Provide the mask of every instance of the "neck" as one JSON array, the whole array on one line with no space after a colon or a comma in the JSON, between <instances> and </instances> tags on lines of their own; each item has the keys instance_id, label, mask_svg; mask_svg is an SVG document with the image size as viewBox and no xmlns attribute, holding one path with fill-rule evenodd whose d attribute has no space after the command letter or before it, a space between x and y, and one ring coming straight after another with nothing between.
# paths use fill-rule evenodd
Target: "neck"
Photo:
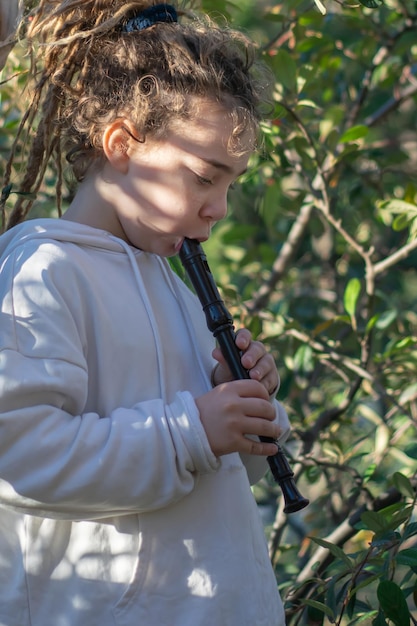
<instances>
[{"instance_id":1,"label":"neck","mask_svg":"<svg viewBox=\"0 0 417 626\"><path fill-rule=\"evenodd\" d=\"M62 219L76 222L107 231L123 239L126 239L122 228L118 219L111 199L114 195L115 191L112 185L105 181L104 177L100 173L88 176L79 186L73 200L62 217Z\"/></svg>"}]
</instances>

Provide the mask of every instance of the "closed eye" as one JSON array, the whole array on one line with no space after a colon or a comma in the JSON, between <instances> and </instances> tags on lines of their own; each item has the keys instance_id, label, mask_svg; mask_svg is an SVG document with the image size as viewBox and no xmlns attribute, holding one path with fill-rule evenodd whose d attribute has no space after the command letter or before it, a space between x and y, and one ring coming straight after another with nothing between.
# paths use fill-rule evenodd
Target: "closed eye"
<instances>
[{"instance_id":1,"label":"closed eye","mask_svg":"<svg viewBox=\"0 0 417 626\"><path fill-rule=\"evenodd\" d=\"M195 174L198 182L202 185L211 185L213 184L212 180L208 179L197 174Z\"/></svg>"}]
</instances>

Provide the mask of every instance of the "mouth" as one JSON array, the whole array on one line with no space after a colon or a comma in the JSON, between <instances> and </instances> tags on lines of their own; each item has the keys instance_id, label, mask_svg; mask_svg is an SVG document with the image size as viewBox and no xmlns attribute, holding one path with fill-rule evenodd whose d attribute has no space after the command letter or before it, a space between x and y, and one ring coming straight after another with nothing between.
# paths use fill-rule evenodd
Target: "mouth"
<instances>
[{"instance_id":1,"label":"mouth","mask_svg":"<svg viewBox=\"0 0 417 626\"><path fill-rule=\"evenodd\" d=\"M184 241L184 237L182 237L182 238L178 240L174 247L175 251L175 253L178 253L180 250L182 246Z\"/></svg>"},{"instance_id":2,"label":"mouth","mask_svg":"<svg viewBox=\"0 0 417 626\"><path fill-rule=\"evenodd\" d=\"M204 236L198 236L194 237L194 236L187 237L183 237L177 241L177 242L174 247L175 249L175 253L178 254L183 244L185 239L190 239L200 242L198 243L203 243L207 241L209 239L210 233Z\"/></svg>"}]
</instances>

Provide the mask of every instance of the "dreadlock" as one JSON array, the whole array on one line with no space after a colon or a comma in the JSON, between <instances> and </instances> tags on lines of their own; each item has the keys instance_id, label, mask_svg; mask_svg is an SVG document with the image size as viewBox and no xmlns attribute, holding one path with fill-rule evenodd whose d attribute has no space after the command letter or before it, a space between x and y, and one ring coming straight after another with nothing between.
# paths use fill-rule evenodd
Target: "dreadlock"
<instances>
[{"instance_id":1,"label":"dreadlock","mask_svg":"<svg viewBox=\"0 0 417 626\"><path fill-rule=\"evenodd\" d=\"M3 190L9 189L18 146L28 143L26 165L17 200L11 212L6 227L11 227L24 219L31 209L34 196L42 186L48 166L53 163L57 177L56 194L59 215L61 211L63 178L63 154L70 165L75 181L82 181L92 164L103 160L102 133L107 124L122 116L129 117L136 126L140 136L151 134L161 137L174 117L187 118L190 95L208 97L223 104L230 113L234 122L233 149L238 153L240 137L245 129L252 128L255 132L262 113L261 109L267 84L262 70L256 62L253 46L242 33L216 26L207 18L197 18L185 9L179 10L181 23L158 23L140 32L126 33L122 27L131 17L156 3L136 0L40 0L39 4L27 17L23 26L32 61L30 79L33 86L31 100L19 127L5 170ZM7 193L3 192L1 202L4 217Z\"/></svg>"}]
</instances>

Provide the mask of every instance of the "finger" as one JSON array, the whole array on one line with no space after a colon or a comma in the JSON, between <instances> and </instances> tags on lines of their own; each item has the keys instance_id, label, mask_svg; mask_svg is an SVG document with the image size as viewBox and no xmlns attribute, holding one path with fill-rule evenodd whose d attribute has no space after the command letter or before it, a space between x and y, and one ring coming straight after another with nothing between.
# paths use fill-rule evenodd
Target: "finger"
<instances>
[{"instance_id":1,"label":"finger","mask_svg":"<svg viewBox=\"0 0 417 626\"><path fill-rule=\"evenodd\" d=\"M240 398L257 398L263 400L269 400L269 395L263 384L262 385L259 381L253 380L249 378L249 379L236 380L227 382L226 384L235 386L235 390Z\"/></svg>"},{"instance_id":2,"label":"finger","mask_svg":"<svg viewBox=\"0 0 417 626\"><path fill-rule=\"evenodd\" d=\"M212 357L218 362L215 366L212 371L211 377L212 385L216 386L222 383L233 380L233 377L220 349L221 348L216 347L212 352Z\"/></svg>"},{"instance_id":3,"label":"finger","mask_svg":"<svg viewBox=\"0 0 417 626\"><path fill-rule=\"evenodd\" d=\"M246 439L247 443L244 443L242 453L259 456L273 456L277 453L278 449L277 444L258 441L254 441L250 439Z\"/></svg>"},{"instance_id":4,"label":"finger","mask_svg":"<svg viewBox=\"0 0 417 626\"><path fill-rule=\"evenodd\" d=\"M247 352L242 357L242 365L244 360L248 363L250 357L254 362L252 367L247 367L248 371L252 373L252 377L256 380L260 380L265 377L271 374L275 373L276 369L275 363L272 355L268 353L264 353L260 355L256 355L253 351L250 356Z\"/></svg>"},{"instance_id":5,"label":"finger","mask_svg":"<svg viewBox=\"0 0 417 626\"><path fill-rule=\"evenodd\" d=\"M273 373L268 373L268 375L257 379L257 373L250 372L251 379L256 380L262 384L267 391L269 396L276 395L280 386L280 380L279 376L277 372Z\"/></svg>"},{"instance_id":6,"label":"finger","mask_svg":"<svg viewBox=\"0 0 417 626\"><path fill-rule=\"evenodd\" d=\"M251 379L257 380L263 384L268 390L272 390L278 386L279 380L279 375L273 357L269 354L265 354L255 365L254 367L248 370Z\"/></svg>"},{"instance_id":7,"label":"finger","mask_svg":"<svg viewBox=\"0 0 417 626\"><path fill-rule=\"evenodd\" d=\"M281 431L277 423L273 423L264 419L256 418L246 418L241 420L241 427L243 436L248 436L252 435L258 438L260 437L267 438L271 439L275 441L280 437Z\"/></svg>"},{"instance_id":8,"label":"finger","mask_svg":"<svg viewBox=\"0 0 417 626\"><path fill-rule=\"evenodd\" d=\"M244 328L237 330L237 332L235 338L235 342L238 348L243 351L247 350L250 345L252 341L252 337L251 333L248 329Z\"/></svg>"},{"instance_id":9,"label":"finger","mask_svg":"<svg viewBox=\"0 0 417 626\"><path fill-rule=\"evenodd\" d=\"M225 360L221 350L220 347L217 346L213 349L212 354L213 358L220 363L225 363Z\"/></svg>"},{"instance_id":10,"label":"finger","mask_svg":"<svg viewBox=\"0 0 417 626\"><path fill-rule=\"evenodd\" d=\"M276 416L275 408L272 406L266 392L265 396L267 396L269 400L257 398L248 398L244 400L244 404L243 409L244 415L249 419L256 418L254 419L266 420L270 422L274 421Z\"/></svg>"},{"instance_id":11,"label":"finger","mask_svg":"<svg viewBox=\"0 0 417 626\"><path fill-rule=\"evenodd\" d=\"M242 364L245 368L249 370L257 366L260 361L268 355L264 346L261 342L256 341L252 341L246 350L243 352L241 360Z\"/></svg>"}]
</instances>

